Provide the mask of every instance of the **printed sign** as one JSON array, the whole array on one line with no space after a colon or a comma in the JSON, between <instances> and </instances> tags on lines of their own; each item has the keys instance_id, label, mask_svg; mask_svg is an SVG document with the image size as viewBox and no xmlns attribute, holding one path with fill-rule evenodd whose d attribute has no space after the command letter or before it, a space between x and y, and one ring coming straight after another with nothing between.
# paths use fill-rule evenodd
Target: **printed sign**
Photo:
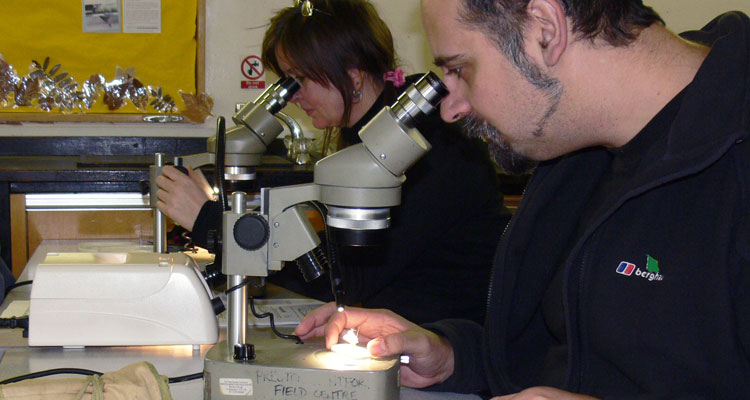
<instances>
[{"instance_id":1,"label":"printed sign","mask_svg":"<svg viewBox=\"0 0 750 400\"><path fill-rule=\"evenodd\" d=\"M244 80L242 81L241 82L241 88L244 89L265 89L266 87L266 82L264 81L252 81Z\"/></svg>"},{"instance_id":2,"label":"printed sign","mask_svg":"<svg viewBox=\"0 0 750 400\"><path fill-rule=\"evenodd\" d=\"M260 79L263 75L264 71L264 67L262 62L260 58L256 56L247 56L242 62L241 68L243 76L248 79L252 80L256 80Z\"/></svg>"},{"instance_id":3,"label":"printed sign","mask_svg":"<svg viewBox=\"0 0 750 400\"><path fill-rule=\"evenodd\" d=\"M241 89L266 89L266 81L260 79L264 74L264 67L261 59L257 56L252 55L243 59L241 66L242 75L247 79L241 80Z\"/></svg>"}]
</instances>

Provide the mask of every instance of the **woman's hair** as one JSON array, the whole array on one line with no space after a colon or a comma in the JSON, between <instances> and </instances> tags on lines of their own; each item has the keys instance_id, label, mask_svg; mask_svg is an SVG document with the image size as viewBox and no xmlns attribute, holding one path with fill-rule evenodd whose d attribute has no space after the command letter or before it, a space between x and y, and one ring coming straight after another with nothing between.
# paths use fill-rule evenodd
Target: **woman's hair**
<instances>
[{"instance_id":1,"label":"woman's hair","mask_svg":"<svg viewBox=\"0 0 750 400\"><path fill-rule=\"evenodd\" d=\"M394 69L396 64L394 47L391 32L368 0L311 0L314 9L311 15L304 16L300 7L289 7L281 10L270 20L270 25L265 34L262 47L262 57L266 66L279 76L284 76L276 56L278 51L291 63L297 73L326 87L335 87L342 95L344 102L344 108L340 127L345 127L350 118L354 97L354 89L348 69L357 69L365 72L376 85L383 85L383 74ZM323 150L324 156L334 129L326 129ZM393 90L392 85L385 85L385 90Z\"/></svg>"}]
</instances>

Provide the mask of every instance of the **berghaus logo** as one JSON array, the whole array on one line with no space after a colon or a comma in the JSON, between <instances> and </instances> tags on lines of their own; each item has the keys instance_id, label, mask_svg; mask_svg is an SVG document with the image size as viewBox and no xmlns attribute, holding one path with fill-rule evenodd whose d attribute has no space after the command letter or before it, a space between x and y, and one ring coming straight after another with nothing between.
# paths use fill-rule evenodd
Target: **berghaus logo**
<instances>
[{"instance_id":1,"label":"berghaus logo","mask_svg":"<svg viewBox=\"0 0 750 400\"><path fill-rule=\"evenodd\" d=\"M621 261L617 267L616 272L623 275L628 276L634 275L650 281L662 281L664 277L660 272L658 262L658 260L647 254L646 265L646 269L644 270L640 269L636 264L626 261Z\"/></svg>"}]
</instances>

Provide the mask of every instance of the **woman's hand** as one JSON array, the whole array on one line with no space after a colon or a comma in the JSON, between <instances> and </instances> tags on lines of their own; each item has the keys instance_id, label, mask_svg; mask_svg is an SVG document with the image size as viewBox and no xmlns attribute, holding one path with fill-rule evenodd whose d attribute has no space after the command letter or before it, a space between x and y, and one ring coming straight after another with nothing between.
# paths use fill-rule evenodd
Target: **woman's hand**
<instances>
[{"instance_id":1,"label":"woman's hand","mask_svg":"<svg viewBox=\"0 0 750 400\"><path fill-rule=\"evenodd\" d=\"M159 210L186 229L192 231L196 219L204 203L213 199L212 190L202 173L187 167L188 176L172 166L163 166L162 175L157 177L156 182L159 187L157 194L158 198L157 206Z\"/></svg>"},{"instance_id":2,"label":"woman's hand","mask_svg":"<svg viewBox=\"0 0 750 400\"><path fill-rule=\"evenodd\" d=\"M339 313L334 303L329 303L309 313L296 328L295 334L304 339L317 336L325 336L326 347L330 349L338 340L344 329L357 328L360 341L367 341L367 347L371 355L377 357L399 356L403 354L410 356L409 363L401 365L401 385L416 388L426 387L444 381L453 373L453 351L448 341L433 332L426 330L388 310L371 310L348 307Z\"/></svg>"}]
</instances>

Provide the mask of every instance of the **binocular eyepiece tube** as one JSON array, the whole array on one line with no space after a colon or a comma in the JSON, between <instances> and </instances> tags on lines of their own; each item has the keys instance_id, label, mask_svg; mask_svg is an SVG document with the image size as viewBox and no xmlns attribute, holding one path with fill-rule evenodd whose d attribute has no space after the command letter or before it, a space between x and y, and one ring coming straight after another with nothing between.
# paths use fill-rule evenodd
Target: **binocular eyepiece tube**
<instances>
[{"instance_id":1,"label":"binocular eyepiece tube","mask_svg":"<svg viewBox=\"0 0 750 400\"><path fill-rule=\"evenodd\" d=\"M430 143L415 129L419 120L436 110L439 104L449 93L444 84L433 72L429 72L407 88L390 108L386 107L362 128L359 134L365 147L378 164L378 170L389 174L393 177L401 177L405 171L430 149ZM327 224L332 230L334 241L345 245L362 246L377 244L385 237L382 231L390 226L390 206L399 204L400 194L400 183L396 183L393 187L383 187L383 193L390 193L396 200L382 202L383 207L372 207L376 204L359 207L356 200L327 203L328 207ZM371 199L369 190L378 185L368 185L367 181L371 177L358 177L359 181L350 183L362 184L360 188L350 188L346 193L352 199L363 198ZM351 194L359 191L359 195Z\"/></svg>"}]
</instances>

